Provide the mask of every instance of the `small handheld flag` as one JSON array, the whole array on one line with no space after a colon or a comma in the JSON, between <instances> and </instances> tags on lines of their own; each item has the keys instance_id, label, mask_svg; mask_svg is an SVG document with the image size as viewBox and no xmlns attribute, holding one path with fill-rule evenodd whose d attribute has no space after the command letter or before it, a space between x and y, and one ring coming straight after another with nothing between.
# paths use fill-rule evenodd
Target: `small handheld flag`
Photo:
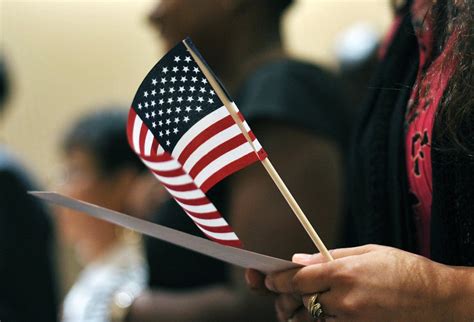
<instances>
[{"instance_id":1,"label":"small handheld flag","mask_svg":"<svg viewBox=\"0 0 474 322\"><path fill-rule=\"evenodd\" d=\"M130 145L170 194L207 237L222 244L233 246L240 246L239 239L211 201L204 194L217 183L231 174L261 159L265 159L266 154L246 123L234 103L233 107L242 120L248 135L253 141L253 146L248 141L214 90L183 42L180 42L155 65L142 82L133 100L128 119L127 132Z\"/></svg>"},{"instance_id":2,"label":"small handheld flag","mask_svg":"<svg viewBox=\"0 0 474 322\"><path fill-rule=\"evenodd\" d=\"M215 184L229 175L257 161L261 163L318 249L328 261L334 260L331 255L268 158L265 152L220 82L210 69L188 37L167 53L153 68L142 83L137 92L130 111L127 129L130 145L183 209L208 238L225 245L241 247L241 242L205 194Z\"/></svg>"}]
</instances>

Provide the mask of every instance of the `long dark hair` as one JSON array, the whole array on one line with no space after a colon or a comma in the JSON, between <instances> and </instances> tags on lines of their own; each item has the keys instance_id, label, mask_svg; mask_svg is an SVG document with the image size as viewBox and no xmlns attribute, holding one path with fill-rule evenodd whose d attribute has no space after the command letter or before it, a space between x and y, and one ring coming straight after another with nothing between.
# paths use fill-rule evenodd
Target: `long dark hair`
<instances>
[{"instance_id":1,"label":"long dark hair","mask_svg":"<svg viewBox=\"0 0 474 322\"><path fill-rule=\"evenodd\" d=\"M456 62L455 69L446 89L437 112L436 125L440 140L437 146L433 148L449 152L459 152L474 160L474 0L436 0L429 14L433 17L434 25L434 41L435 47L433 51L434 57L442 52L450 35L457 34L457 38L455 44L448 55ZM391 0L392 6L397 14L405 14L416 0ZM444 72L442 65L440 72Z\"/></svg>"},{"instance_id":2,"label":"long dark hair","mask_svg":"<svg viewBox=\"0 0 474 322\"><path fill-rule=\"evenodd\" d=\"M436 23L435 36L437 40L437 47L441 49L449 36L453 33L457 34L456 44L450 54L456 62L456 66L440 105L437 117L438 127L442 139L440 148L444 149L455 150L474 158L474 0L438 0L433 9Z\"/></svg>"}]
</instances>

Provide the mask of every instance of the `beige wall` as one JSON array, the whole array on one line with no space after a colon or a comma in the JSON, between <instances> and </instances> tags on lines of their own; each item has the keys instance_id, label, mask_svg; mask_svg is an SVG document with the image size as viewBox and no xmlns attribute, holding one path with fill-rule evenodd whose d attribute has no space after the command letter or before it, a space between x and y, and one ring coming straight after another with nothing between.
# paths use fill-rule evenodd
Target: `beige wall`
<instances>
[{"instance_id":1,"label":"beige wall","mask_svg":"<svg viewBox=\"0 0 474 322\"><path fill-rule=\"evenodd\" d=\"M141 79L159 57L161 51L156 37L146 25L145 14L153 4L154 0L104 0L100 1L86 0L55 0L43 1L1 0L1 41L9 60L10 67L14 74L15 93L9 104L9 110L0 126L0 141L12 146L37 174L45 185L51 185L60 166L55 148L65 126L79 114L98 104L114 102L129 104ZM366 20L372 22L381 32L385 30L390 19L387 0L300 0L287 15L285 35L290 51L302 58L333 65L332 44L334 35L352 23Z\"/></svg>"},{"instance_id":2,"label":"beige wall","mask_svg":"<svg viewBox=\"0 0 474 322\"><path fill-rule=\"evenodd\" d=\"M0 124L0 142L5 143L15 150L40 179L44 186L52 188L61 167L56 148L66 126L80 114L99 104L118 102L126 105L130 103L141 80L161 54L158 38L146 25L145 16L155 0L48 0L0 0L0 44L5 50L14 79L15 91L9 105L9 109ZM361 21L370 21L382 34L391 20L386 0L300 0L288 14L285 20L285 35L290 51L299 57L333 66L334 62L332 50L334 36L349 25ZM191 4L199 0L189 0ZM67 276L70 283L72 276Z\"/></svg>"}]
</instances>

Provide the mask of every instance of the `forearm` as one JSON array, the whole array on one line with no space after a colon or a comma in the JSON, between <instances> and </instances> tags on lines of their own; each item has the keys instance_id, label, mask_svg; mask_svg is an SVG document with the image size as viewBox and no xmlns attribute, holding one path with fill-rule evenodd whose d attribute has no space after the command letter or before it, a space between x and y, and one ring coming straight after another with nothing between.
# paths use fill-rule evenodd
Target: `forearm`
<instances>
[{"instance_id":1,"label":"forearm","mask_svg":"<svg viewBox=\"0 0 474 322\"><path fill-rule=\"evenodd\" d=\"M451 300L453 304L452 315L453 313L453 321L474 321L474 267L450 267L453 271L451 279L452 291Z\"/></svg>"},{"instance_id":2,"label":"forearm","mask_svg":"<svg viewBox=\"0 0 474 322\"><path fill-rule=\"evenodd\" d=\"M174 291L148 290L136 299L131 308L127 322L139 322L158 321L162 322L173 321L225 321L232 317L232 321L247 321L251 320L266 321L271 321L275 320L272 299L255 295L245 290L238 290L223 286L217 286L199 290L180 292Z\"/></svg>"}]
</instances>

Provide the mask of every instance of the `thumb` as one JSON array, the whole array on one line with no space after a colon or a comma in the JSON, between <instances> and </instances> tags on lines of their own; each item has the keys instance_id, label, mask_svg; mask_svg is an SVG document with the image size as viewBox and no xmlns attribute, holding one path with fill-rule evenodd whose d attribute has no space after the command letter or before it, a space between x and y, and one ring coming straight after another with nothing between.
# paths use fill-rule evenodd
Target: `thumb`
<instances>
[{"instance_id":1,"label":"thumb","mask_svg":"<svg viewBox=\"0 0 474 322\"><path fill-rule=\"evenodd\" d=\"M313 254L297 253L293 255L292 260L295 263L303 265L309 265L322 263L327 261L326 260L320 253Z\"/></svg>"},{"instance_id":2,"label":"thumb","mask_svg":"<svg viewBox=\"0 0 474 322\"><path fill-rule=\"evenodd\" d=\"M366 245L362 246L349 248L343 248L331 250L329 251L335 260L336 259L345 257L349 256L360 255L367 253L376 249L376 248L382 246L372 245ZM309 254L301 253L297 253L293 255L292 260L294 262L303 265L310 265L323 263L328 261L321 253Z\"/></svg>"}]
</instances>

